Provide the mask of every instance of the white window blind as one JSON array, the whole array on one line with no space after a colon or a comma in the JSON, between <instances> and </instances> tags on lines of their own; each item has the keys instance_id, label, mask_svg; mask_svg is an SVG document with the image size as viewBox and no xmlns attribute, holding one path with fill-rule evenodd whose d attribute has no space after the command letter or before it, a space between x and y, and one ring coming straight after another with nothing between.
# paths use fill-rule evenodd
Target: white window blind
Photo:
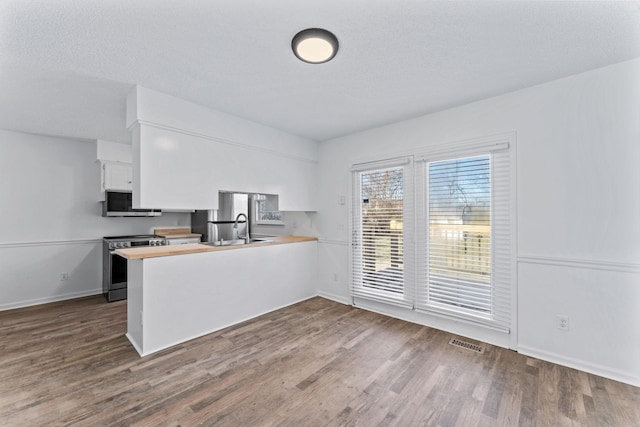
<instances>
[{"instance_id":1,"label":"white window blind","mask_svg":"<svg viewBox=\"0 0 640 427\"><path fill-rule=\"evenodd\" d=\"M417 309L463 318L509 332L511 307L510 286L510 178L508 149L470 157L458 157L424 163L424 186L421 190L425 208L420 218L423 250L418 251L421 260L416 305Z\"/></svg>"},{"instance_id":2,"label":"white window blind","mask_svg":"<svg viewBox=\"0 0 640 427\"><path fill-rule=\"evenodd\" d=\"M428 226L429 230L428 261L428 290L427 295L429 303L446 305L475 312L482 315L491 315L491 274L490 173L490 158L486 156L428 163Z\"/></svg>"},{"instance_id":3,"label":"white window blind","mask_svg":"<svg viewBox=\"0 0 640 427\"><path fill-rule=\"evenodd\" d=\"M378 166L372 169L360 166L353 174L353 210L352 229L353 233L352 252L352 295L383 301L405 306L413 306L413 270L411 262L407 263L405 252L408 237L410 242L413 228L413 199L405 197L412 184L413 177L410 172L407 179L407 171L412 171L405 160L402 164L384 167Z\"/></svg>"}]
</instances>

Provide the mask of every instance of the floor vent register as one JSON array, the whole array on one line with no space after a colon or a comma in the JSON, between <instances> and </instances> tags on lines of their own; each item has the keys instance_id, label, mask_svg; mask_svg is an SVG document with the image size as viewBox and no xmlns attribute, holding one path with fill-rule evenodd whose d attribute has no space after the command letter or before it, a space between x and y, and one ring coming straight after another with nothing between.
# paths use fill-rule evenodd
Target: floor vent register
<instances>
[{"instance_id":1,"label":"floor vent register","mask_svg":"<svg viewBox=\"0 0 640 427\"><path fill-rule=\"evenodd\" d=\"M449 341L450 345L476 352L476 353L483 354L485 350L483 346L478 345L460 340L455 338L454 338Z\"/></svg>"}]
</instances>

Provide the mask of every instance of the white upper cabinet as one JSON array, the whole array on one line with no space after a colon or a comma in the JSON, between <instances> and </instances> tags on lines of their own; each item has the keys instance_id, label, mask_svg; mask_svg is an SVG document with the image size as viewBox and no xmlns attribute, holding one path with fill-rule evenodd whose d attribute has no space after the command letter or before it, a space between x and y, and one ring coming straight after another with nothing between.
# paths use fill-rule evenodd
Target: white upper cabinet
<instances>
[{"instance_id":1,"label":"white upper cabinet","mask_svg":"<svg viewBox=\"0 0 640 427\"><path fill-rule=\"evenodd\" d=\"M133 154L132 145L102 140L96 140L96 158L100 162L101 176L100 200L104 200L104 190L133 191L133 169L132 162Z\"/></svg>"},{"instance_id":2,"label":"white upper cabinet","mask_svg":"<svg viewBox=\"0 0 640 427\"><path fill-rule=\"evenodd\" d=\"M133 207L159 207L165 209L214 209L218 207L218 190L279 195L280 211L314 211L317 161L317 143L240 118L209 109L166 95L137 86L127 99L127 125L132 132L133 158Z\"/></svg>"},{"instance_id":3,"label":"white upper cabinet","mask_svg":"<svg viewBox=\"0 0 640 427\"><path fill-rule=\"evenodd\" d=\"M103 190L122 190L133 191L133 169L132 164L108 162L102 162Z\"/></svg>"}]
</instances>

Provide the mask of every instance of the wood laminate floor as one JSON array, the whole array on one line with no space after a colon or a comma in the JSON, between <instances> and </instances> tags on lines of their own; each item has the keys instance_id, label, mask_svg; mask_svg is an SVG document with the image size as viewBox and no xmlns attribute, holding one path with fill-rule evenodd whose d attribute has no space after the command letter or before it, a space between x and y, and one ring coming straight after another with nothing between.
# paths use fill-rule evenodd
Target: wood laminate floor
<instances>
[{"instance_id":1,"label":"wood laminate floor","mask_svg":"<svg viewBox=\"0 0 640 427\"><path fill-rule=\"evenodd\" d=\"M382 425L497 426L533 425L538 426L640 426L640 388L548 363L487 344L484 355L448 345L451 334L321 299L314 298L141 359L125 337L126 327L126 301L108 304L99 296L0 312L0 426L78 425L83 426L186 426L201 425L256 426L269 425L302 426Z\"/></svg>"}]
</instances>

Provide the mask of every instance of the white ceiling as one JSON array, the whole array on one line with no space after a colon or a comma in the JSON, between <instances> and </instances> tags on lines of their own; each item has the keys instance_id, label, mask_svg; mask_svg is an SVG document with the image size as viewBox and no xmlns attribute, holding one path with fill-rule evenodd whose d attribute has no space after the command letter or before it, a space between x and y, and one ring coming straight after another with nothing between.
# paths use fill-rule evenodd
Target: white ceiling
<instances>
[{"instance_id":1,"label":"white ceiling","mask_svg":"<svg viewBox=\"0 0 640 427\"><path fill-rule=\"evenodd\" d=\"M375 0L99 0L1 0L0 5L0 128L54 135L125 142L130 140L124 124L126 94L136 84L319 141L455 106L640 56L640 2L570 2ZM303 63L292 54L290 45L293 34L307 27L323 27L337 34L341 50L333 61L318 65Z\"/></svg>"}]
</instances>

